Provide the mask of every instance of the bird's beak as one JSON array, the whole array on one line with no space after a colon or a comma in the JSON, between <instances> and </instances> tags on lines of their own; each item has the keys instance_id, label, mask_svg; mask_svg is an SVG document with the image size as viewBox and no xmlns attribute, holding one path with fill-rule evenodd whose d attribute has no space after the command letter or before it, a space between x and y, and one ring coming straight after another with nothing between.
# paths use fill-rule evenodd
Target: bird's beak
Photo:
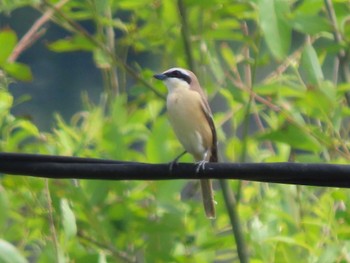
<instances>
[{"instance_id":1,"label":"bird's beak","mask_svg":"<svg viewBox=\"0 0 350 263\"><path fill-rule=\"evenodd\" d=\"M155 74L153 77L159 80L164 80L168 77L164 74Z\"/></svg>"}]
</instances>

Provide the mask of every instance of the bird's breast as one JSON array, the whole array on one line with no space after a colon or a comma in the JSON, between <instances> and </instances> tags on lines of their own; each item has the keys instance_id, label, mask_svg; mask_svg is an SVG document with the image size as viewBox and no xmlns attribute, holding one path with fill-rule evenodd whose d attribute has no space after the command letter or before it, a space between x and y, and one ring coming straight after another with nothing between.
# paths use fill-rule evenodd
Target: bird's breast
<instances>
[{"instance_id":1,"label":"bird's breast","mask_svg":"<svg viewBox=\"0 0 350 263\"><path fill-rule=\"evenodd\" d=\"M209 125L202 110L200 94L189 89L182 89L184 90L174 91L168 94L167 101L167 107L169 120L177 137L187 151L193 155L196 160L201 160L206 150L210 148L212 137Z\"/></svg>"}]
</instances>

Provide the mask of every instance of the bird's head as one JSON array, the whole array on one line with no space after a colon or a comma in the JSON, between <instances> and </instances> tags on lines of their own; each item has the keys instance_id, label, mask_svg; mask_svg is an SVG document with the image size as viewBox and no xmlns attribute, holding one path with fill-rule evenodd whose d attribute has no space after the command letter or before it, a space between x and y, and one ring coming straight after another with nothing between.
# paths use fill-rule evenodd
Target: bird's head
<instances>
[{"instance_id":1,"label":"bird's head","mask_svg":"<svg viewBox=\"0 0 350 263\"><path fill-rule=\"evenodd\" d=\"M159 74L155 74L154 77L155 78L159 80L162 80L167 87L169 92L173 91L179 88L186 88L186 89L190 88L191 84L196 81L197 81L197 79L194 74L190 71L182 68L171 68Z\"/></svg>"}]
</instances>

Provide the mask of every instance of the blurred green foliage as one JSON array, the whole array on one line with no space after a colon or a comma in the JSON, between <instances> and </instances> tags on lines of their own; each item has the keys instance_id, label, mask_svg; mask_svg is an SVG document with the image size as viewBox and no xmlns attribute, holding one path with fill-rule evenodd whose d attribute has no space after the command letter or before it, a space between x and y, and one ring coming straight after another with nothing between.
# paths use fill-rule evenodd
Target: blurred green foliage
<instances>
[{"instance_id":1,"label":"blurred green foliage","mask_svg":"<svg viewBox=\"0 0 350 263\"><path fill-rule=\"evenodd\" d=\"M96 66L101 72L105 84L98 104L93 104L87 96L83 96L84 108L67 122L58 114L54 115L55 122L51 132L42 132L28 119L14 116L10 110L22 101L15 101L7 88L10 81L31 81L30 67L19 63L12 57L18 45L17 34L8 27L0 30L0 151L81 156L145 162L168 162L183 150L165 120L163 95L166 89L159 83L151 81L153 70L137 64L127 65L128 54L133 52L149 54L156 60L160 71L175 65L185 67L192 63L212 102L220 143L221 158L226 161L277 162L281 161L347 163L350 158L349 145L349 107L346 98L350 88L348 51L350 44L350 8L347 1L313 1L258 0L234 1L222 0L206 1L194 0L180 1L141 0L38 1L2 1L0 8L4 15L24 6L32 7L47 15L51 23L55 23L69 32L71 37L48 43L47 48L54 52L91 52ZM49 180L2 175L0 185L0 262L233 262L238 260L235 241L231 232L232 227L242 227L251 262L350 262L350 217L347 211L350 204L350 195L347 190L231 181L230 186L236 192L241 226L231 225L219 188L216 195L218 218L212 222L206 219L197 196L190 200L180 200L180 193L186 181L142 182L114 182L82 180L77 187L69 180ZM83 20L94 24L94 33L89 33L79 25ZM36 40L34 33L26 45ZM187 155L183 161L193 161Z\"/></svg>"}]
</instances>

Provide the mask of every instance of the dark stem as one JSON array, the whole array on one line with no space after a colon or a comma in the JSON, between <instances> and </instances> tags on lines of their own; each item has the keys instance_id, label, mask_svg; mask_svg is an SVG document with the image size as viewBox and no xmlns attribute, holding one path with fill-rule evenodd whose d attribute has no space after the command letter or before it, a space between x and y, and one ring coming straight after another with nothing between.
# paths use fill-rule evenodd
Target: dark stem
<instances>
[{"instance_id":1,"label":"dark stem","mask_svg":"<svg viewBox=\"0 0 350 263\"><path fill-rule=\"evenodd\" d=\"M187 18L187 10L184 4L183 0L178 0L177 3L180 17L181 25L181 32L184 46L185 56L187 60L188 67L193 71L196 72L196 70L192 51L191 38L190 40L191 35L190 33L189 26Z\"/></svg>"},{"instance_id":2,"label":"dark stem","mask_svg":"<svg viewBox=\"0 0 350 263\"><path fill-rule=\"evenodd\" d=\"M236 244L238 256L240 260L240 263L245 263L249 262L249 258L248 256L247 249L245 241L243 234L242 226L240 221L237 209L238 205L235 198L231 188L230 188L228 183L227 180L219 180L223 195L226 207L230 220Z\"/></svg>"},{"instance_id":3,"label":"dark stem","mask_svg":"<svg viewBox=\"0 0 350 263\"><path fill-rule=\"evenodd\" d=\"M343 82L349 83L350 81L349 55L348 52L343 49L340 49L338 53L339 68L340 76ZM343 41L343 37L337 25L337 21L335 12L332 1L330 0L325 0L325 4L330 21L333 27L333 31L334 39L337 44L341 44ZM345 95L347 103L350 107L350 94L348 91Z\"/></svg>"}]
</instances>

